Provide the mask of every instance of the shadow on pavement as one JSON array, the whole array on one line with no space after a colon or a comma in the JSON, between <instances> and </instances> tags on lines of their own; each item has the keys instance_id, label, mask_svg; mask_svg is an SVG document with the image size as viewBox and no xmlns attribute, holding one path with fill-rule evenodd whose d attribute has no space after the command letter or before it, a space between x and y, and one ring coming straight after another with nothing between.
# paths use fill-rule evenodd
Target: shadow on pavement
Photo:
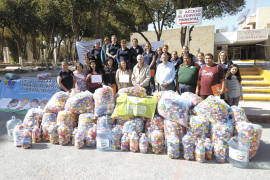
<instances>
[{"instance_id":1,"label":"shadow on pavement","mask_svg":"<svg viewBox=\"0 0 270 180\"><path fill-rule=\"evenodd\" d=\"M259 150L257 152L255 157L251 160L250 164L249 169L261 169L270 170L270 144L263 141L261 141L260 144Z\"/></svg>"},{"instance_id":2,"label":"shadow on pavement","mask_svg":"<svg viewBox=\"0 0 270 180\"><path fill-rule=\"evenodd\" d=\"M249 121L256 122L263 122L270 123L270 112L269 110L261 109L263 108L249 107L243 107L247 115Z\"/></svg>"},{"instance_id":3,"label":"shadow on pavement","mask_svg":"<svg viewBox=\"0 0 270 180\"><path fill-rule=\"evenodd\" d=\"M32 144L32 148L31 149L35 150L39 150L48 149L48 144L44 143L34 143L36 144Z\"/></svg>"}]
</instances>

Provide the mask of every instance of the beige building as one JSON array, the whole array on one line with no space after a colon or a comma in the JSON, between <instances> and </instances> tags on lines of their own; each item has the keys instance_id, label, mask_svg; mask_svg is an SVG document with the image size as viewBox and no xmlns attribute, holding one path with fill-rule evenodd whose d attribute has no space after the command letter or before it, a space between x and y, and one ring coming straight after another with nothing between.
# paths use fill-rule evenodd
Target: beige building
<instances>
[{"instance_id":1,"label":"beige building","mask_svg":"<svg viewBox=\"0 0 270 180\"><path fill-rule=\"evenodd\" d=\"M215 27L213 26L202 26L200 27L195 27L191 33L192 40L190 42L190 52L195 55L198 53L198 49L200 52L209 53L214 53L214 41ZM164 44L168 44L169 48L169 52L171 52L175 50L179 53L180 53L182 49L180 40L181 36L181 29L179 28L180 29L163 30L161 38L164 42ZM155 31L148 31L142 33L148 38L150 42L154 42L158 40L157 39ZM145 41L141 35L137 33L133 33L131 36L131 41L133 38L137 38L140 44L146 43L145 42Z\"/></svg>"},{"instance_id":2,"label":"beige building","mask_svg":"<svg viewBox=\"0 0 270 180\"><path fill-rule=\"evenodd\" d=\"M264 7L262 8L258 8L256 12L247 17L245 17L239 21L239 30L232 32L217 32L215 35L215 49L216 55L220 50L224 50L228 51L228 55L230 59L266 59L270 58L270 40L269 36L270 30L269 32L270 24L270 7Z\"/></svg>"}]
</instances>

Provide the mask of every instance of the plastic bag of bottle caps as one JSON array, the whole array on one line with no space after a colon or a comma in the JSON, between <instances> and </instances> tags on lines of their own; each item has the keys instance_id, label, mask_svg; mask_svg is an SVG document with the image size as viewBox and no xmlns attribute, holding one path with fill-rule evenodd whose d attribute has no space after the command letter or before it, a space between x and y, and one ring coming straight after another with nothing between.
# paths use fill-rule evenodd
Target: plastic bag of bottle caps
<instances>
[{"instance_id":1,"label":"plastic bag of bottle caps","mask_svg":"<svg viewBox=\"0 0 270 180\"><path fill-rule=\"evenodd\" d=\"M121 145L122 131L122 127L120 125L116 125L112 130L112 150L119 150L121 149Z\"/></svg>"},{"instance_id":2,"label":"plastic bag of bottle caps","mask_svg":"<svg viewBox=\"0 0 270 180\"><path fill-rule=\"evenodd\" d=\"M167 150L168 156L172 159L176 159L180 158L180 144L179 137L175 134L173 134L169 136L167 140Z\"/></svg>"},{"instance_id":3,"label":"plastic bag of bottle caps","mask_svg":"<svg viewBox=\"0 0 270 180\"><path fill-rule=\"evenodd\" d=\"M210 138L206 138L205 141L204 145L205 147L205 159L208 160L212 160L213 158L213 146Z\"/></svg>"},{"instance_id":4,"label":"plastic bag of bottle caps","mask_svg":"<svg viewBox=\"0 0 270 180\"><path fill-rule=\"evenodd\" d=\"M73 126L75 121L76 121L76 117L75 114L74 114L71 112L64 110L65 111L60 111L57 116L57 125L59 125L63 124L67 126L71 129L73 130Z\"/></svg>"},{"instance_id":5,"label":"plastic bag of bottle caps","mask_svg":"<svg viewBox=\"0 0 270 180\"><path fill-rule=\"evenodd\" d=\"M78 129L75 135L75 137L74 144L76 148L80 149L84 147L85 145L85 136L86 132L85 131L87 130L80 130Z\"/></svg>"},{"instance_id":6,"label":"plastic bag of bottle caps","mask_svg":"<svg viewBox=\"0 0 270 180\"><path fill-rule=\"evenodd\" d=\"M48 102L45 107L44 110L45 113L56 113L60 111L64 110L65 106L65 104L68 98L69 98L69 94L66 92L61 91L56 93L55 93Z\"/></svg>"},{"instance_id":7,"label":"plastic bag of bottle caps","mask_svg":"<svg viewBox=\"0 0 270 180\"><path fill-rule=\"evenodd\" d=\"M218 97L214 96L209 96L208 98L204 100L200 103L194 107L193 111L194 111L196 115L200 116L204 116L207 120L208 118L211 123L220 122L225 122L229 115L229 110L230 106L223 100Z\"/></svg>"},{"instance_id":8,"label":"plastic bag of bottle caps","mask_svg":"<svg viewBox=\"0 0 270 180\"><path fill-rule=\"evenodd\" d=\"M35 126L41 127L40 126L43 116L43 110L39 108L31 108L31 110L30 108L25 116L23 123L24 127L28 127L31 128Z\"/></svg>"},{"instance_id":9,"label":"plastic bag of bottle caps","mask_svg":"<svg viewBox=\"0 0 270 180\"><path fill-rule=\"evenodd\" d=\"M23 131L22 146L24 149L28 149L32 147L32 129L30 128L25 128Z\"/></svg>"},{"instance_id":10,"label":"plastic bag of bottle caps","mask_svg":"<svg viewBox=\"0 0 270 180\"><path fill-rule=\"evenodd\" d=\"M68 99L65 105L65 110L69 111L73 113L81 114L86 113L93 113L94 111L94 104L93 95L91 92L87 91L84 91L77 94L76 94Z\"/></svg>"},{"instance_id":11,"label":"plastic bag of bottle caps","mask_svg":"<svg viewBox=\"0 0 270 180\"><path fill-rule=\"evenodd\" d=\"M39 127L35 126L34 126L32 130L32 142L35 143L42 141L41 140L41 129Z\"/></svg>"},{"instance_id":12,"label":"plastic bag of bottle caps","mask_svg":"<svg viewBox=\"0 0 270 180\"><path fill-rule=\"evenodd\" d=\"M178 122L182 125L186 127L187 127L187 123L189 110L192 105L187 101L181 98L179 95L171 96L165 94L164 93L158 103L158 113L166 119L173 121Z\"/></svg>"},{"instance_id":13,"label":"plastic bag of bottle caps","mask_svg":"<svg viewBox=\"0 0 270 180\"><path fill-rule=\"evenodd\" d=\"M230 110L231 112L232 118L234 123L240 122L244 121L242 122L247 122L248 120L245 113L244 109L240 107L236 106L231 106Z\"/></svg>"},{"instance_id":14,"label":"plastic bag of bottle caps","mask_svg":"<svg viewBox=\"0 0 270 180\"><path fill-rule=\"evenodd\" d=\"M112 118L111 120L110 116L106 116L108 115L100 117L97 119L97 129L109 129L107 128L111 129L112 127Z\"/></svg>"},{"instance_id":15,"label":"plastic bag of bottle caps","mask_svg":"<svg viewBox=\"0 0 270 180\"><path fill-rule=\"evenodd\" d=\"M80 114L79 117L78 128L80 129L85 128L83 129L88 129L92 127L93 127L93 126L96 122L96 116L92 113L83 113L85 114Z\"/></svg>"},{"instance_id":16,"label":"plastic bag of bottle caps","mask_svg":"<svg viewBox=\"0 0 270 180\"><path fill-rule=\"evenodd\" d=\"M48 129L50 125L50 123L56 123L56 121L57 115L54 113L44 113L43 116L41 125L42 135L42 140L45 141L49 141L49 138Z\"/></svg>"},{"instance_id":17,"label":"plastic bag of bottle caps","mask_svg":"<svg viewBox=\"0 0 270 180\"><path fill-rule=\"evenodd\" d=\"M132 86L134 87L123 88L118 91L118 94L128 94L126 95L131 96L142 97L143 98L147 96L146 91L146 89L142 87L138 86Z\"/></svg>"},{"instance_id":18,"label":"plastic bag of bottle caps","mask_svg":"<svg viewBox=\"0 0 270 180\"><path fill-rule=\"evenodd\" d=\"M192 133L188 132L183 138L182 140L184 152L184 159L189 160L194 160L195 158L195 142L196 138Z\"/></svg>"},{"instance_id":19,"label":"plastic bag of bottle caps","mask_svg":"<svg viewBox=\"0 0 270 180\"><path fill-rule=\"evenodd\" d=\"M219 139L223 139L227 141L227 142L232 138L234 129L233 124L230 120L225 123L219 122L212 124L211 133L211 138L213 142L217 141Z\"/></svg>"},{"instance_id":20,"label":"plastic bag of bottle caps","mask_svg":"<svg viewBox=\"0 0 270 180\"><path fill-rule=\"evenodd\" d=\"M225 163L228 158L228 144L225 140L224 142L224 139L219 139L215 142L214 143L214 152L215 158L218 163Z\"/></svg>"},{"instance_id":21,"label":"plastic bag of bottle caps","mask_svg":"<svg viewBox=\"0 0 270 180\"><path fill-rule=\"evenodd\" d=\"M147 153L149 145L149 142L147 137L145 133L142 133L140 138L139 141L139 149L141 153Z\"/></svg>"},{"instance_id":22,"label":"plastic bag of bottle caps","mask_svg":"<svg viewBox=\"0 0 270 180\"><path fill-rule=\"evenodd\" d=\"M185 92L181 94L181 98L182 98L189 101L193 106L195 106L201 102L203 101L203 99L197 95L193 93L189 92Z\"/></svg>"},{"instance_id":23,"label":"plastic bag of bottle caps","mask_svg":"<svg viewBox=\"0 0 270 180\"><path fill-rule=\"evenodd\" d=\"M210 132L210 128L209 121L205 118L203 117L205 116L190 116L190 122L189 120L190 129L194 135L198 136L199 137L205 136L209 136Z\"/></svg>"},{"instance_id":24,"label":"plastic bag of bottle caps","mask_svg":"<svg viewBox=\"0 0 270 180\"><path fill-rule=\"evenodd\" d=\"M182 126L177 122L170 121L166 119L164 121L164 125L165 139L168 139L168 137L174 134L176 134L179 138L180 144L181 144L183 136L184 136L185 132L185 127Z\"/></svg>"},{"instance_id":25,"label":"plastic bag of bottle caps","mask_svg":"<svg viewBox=\"0 0 270 180\"><path fill-rule=\"evenodd\" d=\"M132 121L131 119L130 129L129 132L133 132L134 131L138 134L143 132L144 128L144 121L143 119L139 117L135 117Z\"/></svg>"},{"instance_id":26,"label":"plastic bag of bottle caps","mask_svg":"<svg viewBox=\"0 0 270 180\"><path fill-rule=\"evenodd\" d=\"M24 126L22 125L16 125L13 132L14 141L14 145L17 147L21 147L22 145L22 141L24 134Z\"/></svg>"},{"instance_id":27,"label":"plastic bag of bottle caps","mask_svg":"<svg viewBox=\"0 0 270 180\"><path fill-rule=\"evenodd\" d=\"M95 109L94 111L96 116L110 115L113 113L115 104L113 89L111 87L107 86L103 86L103 87L96 90L94 94Z\"/></svg>"},{"instance_id":28,"label":"plastic bag of bottle caps","mask_svg":"<svg viewBox=\"0 0 270 180\"><path fill-rule=\"evenodd\" d=\"M63 124L59 125L59 126L57 130L59 137L59 144L65 146L63 145L68 145L70 143L71 131L72 131L69 127L64 124Z\"/></svg>"},{"instance_id":29,"label":"plastic bag of bottle caps","mask_svg":"<svg viewBox=\"0 0 270 180\"><path fill-rule=\"evenodd\" d=\"M206 152L205 143L205 139L200 138L198 139L197 140L195 150L195 158L197 162L201 162L202 163L206 161Z\"/></svg>"},{"instance_id":30,"label":"plastic bag of bottle caps","mask_svg":"<svg viewBox=\"0 0 270 180\"><path fill-rule=\"evenodd\" d=\"M130 134L129 138L130 142L130 151L133 152L138 152L139 150L139 138L138 134L134 131Z\"/></svg>"},{"instance_id":31,"label":"plastic bag of bottle caps","mask_svg":"<svg viewBox=\"0 0 270 180\"><path fill-rule=\"evenodd\" d=\"M162 153L164 149L164 143L165 139L164 138L164 134L162 130L155 129L151 134L151 140L152 152L156 154Z\"/></svg>"},{"instance_id":32,"label":"plastic bag of bottle caps","mask_svg":"<svg viewBox=\"0 0 270 180\"><path fill-rule=\"evenodd\" d=\"M48 126L48 131L50 143L54 144L58 144L59 142L59 138L57 130L58 129L58 125L55 123L51 123L49 127Z\"/></svg>"},{"instance_id":33,"label":"plastic bag of bottle caps","mask_svg":"<svg viewBox=\"0 0 270 180\"><path fill-rule=\"evenodd\" d=\"M236 128L238 135L238 139L243 142L248 141L250 146L249 153L249 157L250 159L254 157L256 155L258 148L259 150L260 141L262 134L262 126L248 122L239 122L237 123L236 124Z\"/></svg>"},{"instance_id":34,"label":"plastic bag of bottle caps","mask_svg":"<svg viewBox=\"0 0 270 180\"><path fill-rule=\"evenodd\" d=\"M152 119L148 119L145 124L145 131L150 131L148 132L146 133L150 133L156 129L163 130L164 128L164 118L158 115L155 115Z\"/></svg>"},{"instance_id":35,"label":"plastic bag of bottle caps","mask_svg":"<svg viewBox=\"0 0 270 180\"><path fill-rule=\"evenodd\" d=\"M129 142L129 137L128 133L124 133L121 139L121 151L129 151L129 144L130 140Z\"/></svg>"}]
</instances>

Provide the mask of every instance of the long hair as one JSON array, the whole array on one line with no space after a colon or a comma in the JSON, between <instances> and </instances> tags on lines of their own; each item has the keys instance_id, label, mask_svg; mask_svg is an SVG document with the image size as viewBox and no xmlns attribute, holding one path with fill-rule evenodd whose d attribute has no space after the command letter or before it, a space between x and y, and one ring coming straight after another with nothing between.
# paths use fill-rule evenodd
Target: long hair
<instances>
[{"instance_id":1,"label":"long hair","mask_svg":"<svg viewBox=\"0 0 270 180\"><path fill-rule=\"evenodd\" d=\"M229 59L228 61L228 56L226 51L220 51L218 55L218 64L222 64L221 63L220 55L223 53L225 54L226 58L225 57L225 62L228 63Z\"/></svg>"},{"instance_id":2,"label":"long hair","mask_svg":"<svg viewBox=\"0 0 270 180\"><path fill-rule=\"evenodd\" d=\"M232 64L229 68L226 74L225 79L227 79L231 80L232 75L231 70L234 66L235 67L237 68L237 71L235 75L237 78L240 84L242 80L239 67L237 64Z\"/></svg>"}]
</instances>

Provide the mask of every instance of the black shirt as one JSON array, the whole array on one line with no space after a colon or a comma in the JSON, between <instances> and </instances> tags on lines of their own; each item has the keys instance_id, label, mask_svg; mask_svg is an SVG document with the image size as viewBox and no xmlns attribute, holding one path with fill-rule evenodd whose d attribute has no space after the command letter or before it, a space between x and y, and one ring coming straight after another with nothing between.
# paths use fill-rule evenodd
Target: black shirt
<instances>
[{"instance_id":1,"label":"black shirt","mask_svg":"<svg viewBox=\"0 0 270 180\"><path fill-rule=\"evenodd\" d=\"M91 52L91 57L92 55L91 60L95 60L96 64L100 69L102 64L101 61L101 49L97 50L99 49L94 48Z\"/></svg>"},{"instance_id":2,"label":"black shirt","mask_svg":"<svg viewBox=\"0 0 270 180\"><path fill-rule=\"evenodd\" d=\"M152 62L153 58L154 57L156 53L153 51L149 51L149 53L144 52L142 55L143 55L144 59L144 63L150 66L151 62ZM154 64L151 68L151 69L155 69L156 65Z\"/></svg>"},{"instance_id":3,"label":"black shirt","mask_svg":"<svg viewBox=\"0 0 270 180\"><path fill-rule=\"evenodd\" d=\"M120 62L123 58L127 63L129 66L130 62L130 52L128 48L124 49L124 51L121 47L120 49L118 49L116 56L117 64L120 65Z\"/></svg>"},{"instance_id":4,"label":"black shirt","mask_svg":"<svg viewBox=\"0 0 270 180\"><path fill-rule=\"evenodd\" d=\"M119 44L111 44L113 43L109 44L108 49L109 49L109 53L113 56L116 55L118 49L121 48Z\"/></svg>"},{"instance_id":5,"label":"black shirt","mask_svg":"<svg viewBox=\"0 0 270 180\"><path fill-rule=\"evenodd\" d=\"M108 85L108 83L112 84L116 84L115 78L116 74L116 70L118 70L113 66L114 67L105 66L104 71L105 72L104 75L104 81L105 85Z\"/></svg>"},{"instance_id":6,"label":"black shirt","mask_svg":"<svg viewBox=\"0 0 270 180\"><path fill-rule=\"evenodd\" d=\"M58 75L61 77L61 80L62 78L61 82L65 88L67 88L69 90L73 88L73 76L74 76L72 71L68 70L70 71L66 72L62 70L61 69ZM64 90L60 88L60 90L64 91Z\"/></svg>"},{"instance_id":7,"label":"black shirt","mask_svg":"<svg viewBox=\"0 0 270 180\"><path fill-rule=\"evenodd\" d=\"M138 55L142 55L144 51L142 47L138 45L136 48L132 47L130 49L131 60L131 64L132 68L137 64L137 57Z\"/></svg>"}]
</instances>

